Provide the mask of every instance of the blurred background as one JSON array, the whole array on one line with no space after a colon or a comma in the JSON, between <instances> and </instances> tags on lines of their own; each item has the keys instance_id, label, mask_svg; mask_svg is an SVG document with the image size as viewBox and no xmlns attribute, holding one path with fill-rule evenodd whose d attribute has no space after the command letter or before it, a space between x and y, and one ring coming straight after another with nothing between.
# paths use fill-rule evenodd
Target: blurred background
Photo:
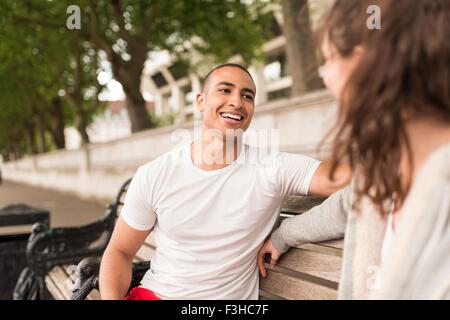
<instances>
[{"instance_id":1,"label":"blurred background","mask_svg":"<svg viewBox=\"0 0 450 320\"><path fill-rule=\"evenodd\" d=\"M321 58L314 32L324 12L333 4L333 0L274 0L270 1L180 0L24 0L0 2L0 168L3 183L0 187L0 207L17 201L50 210L52 226L69 226L92 221L103 214L105 204L111 201L124 181L133 175L137 167L170 150L176 143L173 134L179 128L193 133L195 121L202 119L194 104L195 96L200 91L204 77L211 68L220 63L233 62L246 66L254 77L257 86L256 107L251 129L276 130L279 147L283 151L301 153L323 159L327 148L318 153L317 147L336 117L336 102L324 86L318 74Z\"/></svg>"}]
</instances>

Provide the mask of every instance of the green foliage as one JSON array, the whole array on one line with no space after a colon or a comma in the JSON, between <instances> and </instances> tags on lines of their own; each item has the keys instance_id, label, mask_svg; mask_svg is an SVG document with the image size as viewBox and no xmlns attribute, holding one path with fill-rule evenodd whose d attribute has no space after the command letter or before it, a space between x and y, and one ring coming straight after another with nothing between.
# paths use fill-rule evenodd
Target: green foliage
<instances>
[{"instance_id":1,"label":"green foliage","mask_svg":"<svg viewBox=\"0 0 450 320\"><path fill-rule=\"evenodd\" d=\"M30 21L34 19L40 19L51 24L51 20L46 20L54 8L47 2L37 1L24 3L14 2L1 2L0 7L0 57L2 62L0 68L0 97L2 112L0 119L0 150L15 144L20 145L26 139L29 143L27 152L44 151L62 147L64 142L64 126L73 124L77 114L85 111L82 106L96 99L100 86L90 90L95 92L88 100L83 98L87 90L97 84L96 76L98 71L97 60L92 57L98 53L84 43L75 35L70 33L62 24L60 28L49 29L47 24L41 24ZM47 138L44 150L37 150L36 136L42 127L48 137L50 132L53 139L48 143ZM53 140L59 134L59 145ZM18 154L25 152L22 148ZM72 95L72 101L67 98Z\"/></svg>"},{"instance_id":2,"label":"green foliage","mask_svg":"<svg viewBox=\"0 0 450 320\"><path fill-rule=\"evenodd\" d=\"M99 69L99 54L103 54L110 63L114 77L123 85L127 94L140 96L139 87L140 77L149 51L167 50L185 63L180 64L180 73L186 72L203 64L205 59L195 60L191 59L195 51L217 63L224 61L238 52L246 63L261 56L261 45L270 34L266 33L269 16L262 13L269 1L256 1L249 5L237 0L174 0L61 0L55 1L30 0L26 1L0 1L0 99L1 103L0 128L0 150L15 145L20 152L24 152L23 146L31 134L36 134L43 126L47 136L51 134L54 144L62 125L75 124L80 130L92 121L92 115L105 108L96 100L102 88L97 81ZM66 27L67 9L71 5L78 5L81 10L81 30L70 30ZM155 123L168 120L156 120L151 118Z\"/></svg>"}]
</instances>

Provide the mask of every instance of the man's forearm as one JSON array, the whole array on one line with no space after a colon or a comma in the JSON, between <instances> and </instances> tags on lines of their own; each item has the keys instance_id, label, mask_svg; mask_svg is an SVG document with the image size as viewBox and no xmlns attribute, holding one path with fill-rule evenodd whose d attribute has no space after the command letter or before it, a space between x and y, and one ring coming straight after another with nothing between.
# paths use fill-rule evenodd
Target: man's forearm
<instances>
[{"instance_id":1,"label":"man's forearm","mask_svg":"<svg viewBox=\"0 0 450 320\"><path fill-rule=\"evenodd\" d=\"M104 300L112 300L123 299L127 293L131 282L132 272L132 259L118 251L107 249L103 256L100 268L99 277L99 285L101 298Z\"/></svg>"}]
</instances>

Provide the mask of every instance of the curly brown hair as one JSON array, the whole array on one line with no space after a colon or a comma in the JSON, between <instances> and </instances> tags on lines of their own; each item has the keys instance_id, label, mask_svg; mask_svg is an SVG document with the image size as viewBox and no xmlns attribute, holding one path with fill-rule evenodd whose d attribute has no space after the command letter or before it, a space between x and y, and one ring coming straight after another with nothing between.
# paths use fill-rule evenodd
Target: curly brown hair
<instances>
[{"instance_id":1,"label":"curly brown hair","mask_svg":"<svg viewBox=\"0 0 450 320\"><path fill-rule=\"evenodd\" d=\"M332 178L339 162L349 162L353 171L358 177L358 182L355 186L358 204L363 196L369 197L383 215L387 213L389 202L394 200L397 205L401 206L411 186L410 178L414 167L409 139L404 125L407 121L421 117L430 117L450 122L450 42L448 38L450 31L450 0L373 0L369 1L353 0L337 0L319 30L322 37L326 35L330 41L342 56L349 56L357 45L362 45L364 52L363 58L349 79L340 102L341 106L337 122L333 131L335 135L332 151L332 167L330 175ZM369 30L366 26L368 4L378 5L381 10L381 30ZM400 167L402 160L406 162L409 174L400 175Z\"/></svg>"}]
</instances>

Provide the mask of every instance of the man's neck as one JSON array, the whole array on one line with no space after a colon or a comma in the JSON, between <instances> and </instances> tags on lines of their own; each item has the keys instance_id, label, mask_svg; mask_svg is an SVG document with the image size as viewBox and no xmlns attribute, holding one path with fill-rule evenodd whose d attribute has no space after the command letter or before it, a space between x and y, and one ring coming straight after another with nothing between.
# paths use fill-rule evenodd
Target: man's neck
<instances>
[{"instance_id":1,"label":"man's neck","mask_svg":"<svg viewBox=\"0 0 450 320\"><path fill-rule=\"evenodd\" d=\"M242 149L242 137L228 137L223 140L209 137L202 132L202 136L201 139L194 141L191 145L191 158L194 165L199 168L206 171L219 170L229 165L236 160Z\"/></svg>"}]
</instances>

